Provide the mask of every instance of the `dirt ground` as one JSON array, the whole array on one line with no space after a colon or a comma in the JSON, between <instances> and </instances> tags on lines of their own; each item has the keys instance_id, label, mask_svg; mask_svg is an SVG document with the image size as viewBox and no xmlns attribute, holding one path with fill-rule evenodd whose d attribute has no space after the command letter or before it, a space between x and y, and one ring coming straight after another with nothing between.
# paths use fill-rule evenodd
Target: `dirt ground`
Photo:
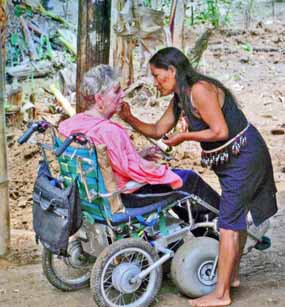
<instances>
[{"instance_id":1,"label":"dirt ground","mask_svg":"<svg viewBox=\"0 0 285 307\"><path fill-rule=\"evenodd\" d=\"M260 130L268 145L272 158L278 192L279 211L272 219L272 225L269 235L272 240L272 247L264 252L254 251L243 257L241 271L241 287L234 290L233 295L234 300L233 307L250 306L254 307L269 306L285 307L285 301L285 180L285 48L285 19L280 16L274 20L269 18L266 22L255 23L249 31L235 30L213 34L202 62L202 71L216 77L233 90L249 120ZM89 289L82 290L74 293L62 293L56 290L50 285L42 274L40 262L40 247L34 243L34 235L32 231L32 202L31 193L40 154L34 145L24 145L20 147L16 141L22 130L9 127L7 131L10 189L11 231L11 252L4 258L0 258L0 307L8 306L31 307L40 305L44 307L53 306L68 306L73 307L94 305ZM208 170L201 168L199 164L199 147L195 142L178 146L170 165L174 167L191 168L200 173L203 178L219 191L219 186L215 175ZM179 294L170 280L166 280L160 294L154 306L188 306L187 299ZM138 101L133 107L133 111L146 120L153 121L160 115L166 103L145 106L145 102ZM144 138L130 130L129 131L138 147L148 144ZM253 51L246 51L245 44L249 44L253 47ZM195 35L188 38L190 47L195 39ZM44 91L38 90L38 97L44 98ZM48 80L39 80L37 85L39 86Z\"/></svg>"}]
</instances>

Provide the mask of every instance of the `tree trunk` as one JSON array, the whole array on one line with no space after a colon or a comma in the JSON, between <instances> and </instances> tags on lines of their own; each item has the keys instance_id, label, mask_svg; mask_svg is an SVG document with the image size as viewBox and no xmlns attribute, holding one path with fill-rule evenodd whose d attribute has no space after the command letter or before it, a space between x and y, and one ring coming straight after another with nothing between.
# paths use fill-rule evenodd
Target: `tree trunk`
<instances>
[{"instance_id":1,"label":"tree trunk","mask_svg":"<svg viewBox=\"0 0 285 307\"><path fill-rule=\"evenodd\" d=\"M185 9L186 5L185 4L185 0L173 0L172 5L170 20L170 29L172 40L172 45L177 48L183 51L184 49L184 27L185 13Z\"/></svg>"},{"instance_id":2,"label":"tree trunk","mask_svg":"<svg viewBox=\"0 0 285 307\"><path fill-rule=\"evenodd\" d=\"M7 160L6 142L5 125L5 112L4 110L5 92L5 36L7 20L5 9L6 5L5 1L0 1L0 35L1 33L0 42L0 256L5 254L8 251L10 238L10 226L9 213L8 190Z\"/></svg>"},{"instance_id":3,"label":"tree trunk","mask_svg":"<svg viewBox=\"0 0 285 307\"><path fill-rule=\"evenodd\" d=\"M79 0L78 40L77 47L78 60L77 58L77 95L76 112L82 112L87 109L80 94L80 84L84 73L92 67L99 64L109 64L110 32L111 0Z\"/></svg>"},{"instance_id":4,"label":"tree trunk","mask_svg":"<svg viewBox=\"0 0 285 307\"><path fill-rule=\"evenodd\" d=\"M244 26L246 30L248 30L250 26L252 17L252 12L254 1L255 0L248 0L248 2L245 9L245 22Z\"/></svg>"},{"instance_id":5,"label":"tree trunk","mask_svg":"<svg viewBox=\"0 0 285 307\"><path fill-rule=\"evenodd\" d=\"M118 43L117 39L118 40L116 33L115 35L114 27L118 20L118 15L121 10L123 6L124 2L123 0L112 0L111 16L110 35L110 45L109 60L109 64L112 66L114 66L116 62L116 56Z\"/></svg>"},{"instance_id":6,"label":"tree trunk","mask_svg":"<svg viewBox=\"0 0 285 307\"><path fill-rule=\"evenodd\" d=\"M197 40L193 48L189 54L187 54L191 63L193 67L197 68L204 52L207 48L208 46L208 42L213 32L211 29L206 29L202 34Z\"/></svg>"}]
</instances>

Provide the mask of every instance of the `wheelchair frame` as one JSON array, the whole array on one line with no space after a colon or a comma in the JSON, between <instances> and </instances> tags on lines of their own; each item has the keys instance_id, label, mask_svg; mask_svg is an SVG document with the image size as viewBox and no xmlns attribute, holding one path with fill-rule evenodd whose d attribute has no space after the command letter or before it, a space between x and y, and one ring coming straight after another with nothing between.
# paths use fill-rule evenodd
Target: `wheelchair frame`
<instances>
[{"instance_id":1,"label":"wheelchair frame","mask_svg":"<svg viewBox=\"0 0 285 307\"><path fill-rule=\"evenodd\" d=\"M96 169L98 177L98 161L85 157L76 154L82 148L75 148L73 153L64 152L57 162L60 164L60 159L69 158L67 159L76 160L76 172L75 176L79 175L87 200L91 204L98 199L104 200L101 204L103 208L105 220L99 220L87 210L82 206L84 222L83 225L76 234L76 239L81 241L83 252L95 258L97 258L116 241L126 238L131 238L142 239L146 242L154 249L156 254L161 255L150 265L131 278L129 282L133 285L142 282L151 272L159 270L169 259L174 257L175 253L171 245L183 240L184 242L193 237L192 231L199 228L205 229L205 236L209 228L218 239L219 234L217 223L217 218L196 223L191 210L192 206L197 204L218 215L219 211L196 195L192 194L185 195L181 198L157 210L152 210L146 213L147 219L143 222L136 217L130 215L128 219L118 223L112 222L112 214L110 214L110 207L104 205L109 198L142 185L132 182L128 183L124 189L115 191L111 193L105 191L101 192L90 189L85 175L91 175ZM43 158L47 160L46 150L50 151L54 153L58 144L55 130L52 127L52 146L41 142L36 143L40 147ZM182 206L187 209L189 223L187 223L176 217L170 210L175 206ZM25 142L35 131L43 133L52 125L45 122L44 128L40 125L31 127L21 141ZM212 280L216 270L218 259L218 255L216 255L211 266L210 277ZM68 291L81 288L67 287L61 287L59 283L52 283L57 287L63 290ZM96 146L90 142L89 149L94 153L97 160ZM248 234L258 242L262 239L249 231ZM96 299L98 290L95 290L94 297L97 303L101 299ZM162 193L155 196L164 196L168 193ZM66 178L59 178L63 183ZM171 221L171 225L167 225L167 221ZM148 304L153 300L149 299ZM109 306L107 303L103 306ZM89 168L85 169L88 164ZM136 306L144 306L142 305L133 305Z\"/></svg>"}]
</instances>

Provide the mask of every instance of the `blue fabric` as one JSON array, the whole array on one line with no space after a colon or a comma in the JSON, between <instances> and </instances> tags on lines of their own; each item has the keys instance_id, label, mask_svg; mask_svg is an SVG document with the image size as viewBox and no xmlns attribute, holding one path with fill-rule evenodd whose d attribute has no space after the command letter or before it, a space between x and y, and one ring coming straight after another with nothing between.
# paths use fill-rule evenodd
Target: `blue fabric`
<instances>
[{"instance_id":1,"label":"blue fabric","mask_svg":"<svg viewBox=\"0 0 285 307\"><path fill-rule=\"evenodd\" d=\"M150 205L144 207L136 208L126 208L126 209L125 213L121 213L113 214L111 218L111 221L114 223L120 223L129 221L129 218L135 218L138 216L140 216L154 212L155 212L164 208L165 208L170 205L170 203L165 201L166 202L160 202ZM175 203L174 201L173 204Z\"/></svg>"},{"instance_id":2,"label":"blue fabric","mask_svg":"<svg viewBox=\"0 0 285 307\"><path fill-rule=\"evenodd\" d=\"M110 221L114 224L118 224L126 222L128 222L131 217L131 219L139 217L140 216L154 212L156 212L170 205L169 202L160 202L158 203L138 208L126 208L125 212L124 213L120 213L112 214L110 217ZM96 219L95 220L99 222L106 223L106 219L101 216L94 216L92 213L92 217ZM83 204L91 209L94 204L90 204L89 202L83 201ZM103 207L102 210L104 210Z\"/></svg>"},{"instance_id":3,"label":"blue fabric","mask_svg":"<svg viewBox=\"0 0 285 307\"><path fill-rule=\"evenodd\" d=\"M194 194L198 196L203 200L211 205L217 209L219 208L220 197L218 193L211 188L198 174L191 170L173 169L174 172L179 176L180 176L183 182L183 186L176 190L172 190L171 186L165 185L146 185L141 188L132 194L123 194L121 195L123 202L125 206L131 209L139 209L148 205L153 204L159 201L163 197L148 197L137 199L135 194L151 194L171 192L175 191L175 193L171 196L164 198L169 201L175 202L175 200L183 198L187 195ZM210 219L216 216L216 214L212 213L207 209L198 205L192 207L192 214L196 221L203 221L207 213ZM188 220L188 213L186 208L176 206L172 208L179 217L187 222Z\"/></svg>"},{"instance_id":4,"label":"blue fabric","mask_svg":"<svg viewBox=\"0 0 285 307\"><path fill-rule=\"evenodd\" d=\"M38 176L44 175L51 176L51 174L48 163L46 160L40 160L39 163L38 172Z\"/></svg>"},{"instance_id":5,"label":"blue fabric","mask_svg":"<svg viewBox=\"0 0 285 307\"><path fill-rule=\"evenodd\" d=\"M189 194L194 194L198 196L208 203L212 205L218 209L220 198L219 194L215 191L195 172L191 170L181 169L171 169L183 180L183 185L181 188L174 190L168 185L162 185L160 184L156 185L152 185L148 184L136 191L132 194L122 194L121 196L124 204L128 207L143 207L138 203L134 203L134 199L136 194L148 194L165 193L175 191L178 193L183 191L183 194L179 197L182 198ZM157 201L157 197L149 197L141 200L144 206L150 203Z\"/></svg>"},{"instance_id":6,"label":"blue fabric","mask_svg":"<svg viewBox=\"0 0 285 307\"><path fill-rule=\"evenodd\" d=\"M239 230L246 230L246 217L247 211L251 212L255 224L258 225L277 212L276 196L276 189L273 176L272 164L268 150L262 137L252 124L245 133L247 140L246 146L242 147L239 156L230 155L230 161L226 164L213 167L214 172L218 175L222 191L220 206L219 227L224 229Z\"/></svg>"},{"instance_id":7,"label":"blue fabric","mask_svg":"<svg viewBox=\"0 0 285 307\"><path fill-rule=\"evenodd\" d=\"M179 169L173 169L174 172L179 176L180 176L183 182L183 186L177 190L179 190L184 191L190 194L194 194L198 196L206 202L210 204L215 208L219 208L220 197L218 193L209 185L195 172L191 170Z\"/></svg>"},{"instance_id":8,"label":"blue fabric","mask_svg":"<svg viewBox=\"0 0 285 307\"><path fill-rule=\"evenodd\" d=\"M230 161L224 165L214 166L213 169L219 178L222 191L220 206L219 228L235 230L242 230L246 229L246 214L249 210L252 215L255 225L259 225L277 212L276 196L276 189L273 176L273 170L271 160L268 149L262 137L252 124L244 134L247 138L247 145L241 148L240 156L236 157L230 154ZM235 136L247 126L247 120L245 116L231 96L226 95L222 109L229 131L229 140ZM194 116L192 103L189 97L190 108L193 111L187 114L191 131L201 131L209 128L207 124L201 119ZM201 147L206 150L214 149L224 144L227 140L219 142L201 142ZM176 98L174 109L176 116L181 112L178 99Z\"/></svg>"}]
</instances>

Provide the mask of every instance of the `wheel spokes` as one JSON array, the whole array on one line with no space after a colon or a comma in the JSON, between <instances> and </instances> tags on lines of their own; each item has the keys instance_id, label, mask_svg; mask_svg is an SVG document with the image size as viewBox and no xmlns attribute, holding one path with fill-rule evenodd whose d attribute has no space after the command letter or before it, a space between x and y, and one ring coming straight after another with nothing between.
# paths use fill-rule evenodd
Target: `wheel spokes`
<instances>
[{"instance_id":1,"label":"wheel spokes","mask_svg":"<svg viewBox=\"0 0 285 307\"><path fill-rule=\"evenodd\" d=\"M151 273L144 277L140 284L131 284L130 280L134 277L134 271L135 275L150 266L153 262L152 258L144 252L140 252L136 251L123 251L116 254L109 260L108 264L101 277L104 295L111 304L113 306L130 306L142 298L149 289ZM128 275L130 271L132 275ZM121 276L117 277L119 273ZM133 292L131 291L133 286ZM126 280L126 275L128 276Z\"/></svg>"},{"instance_id":2,"label":"wheel spokes","mask_svg":"<svg viewBox=\"0 0 285 307\"><path fill-rule=\"evenodd\" d=\"M85 266L81 268L75 268L70 265L68 261L65 257L58 257L54 255L51 257L53 257L51 263L54 271L57 276L61 279L68 282L74 282L74 283L78 282L82 279L84 279L89 278L90 270L91 268Z\"/></svg>"}]
</instances>

